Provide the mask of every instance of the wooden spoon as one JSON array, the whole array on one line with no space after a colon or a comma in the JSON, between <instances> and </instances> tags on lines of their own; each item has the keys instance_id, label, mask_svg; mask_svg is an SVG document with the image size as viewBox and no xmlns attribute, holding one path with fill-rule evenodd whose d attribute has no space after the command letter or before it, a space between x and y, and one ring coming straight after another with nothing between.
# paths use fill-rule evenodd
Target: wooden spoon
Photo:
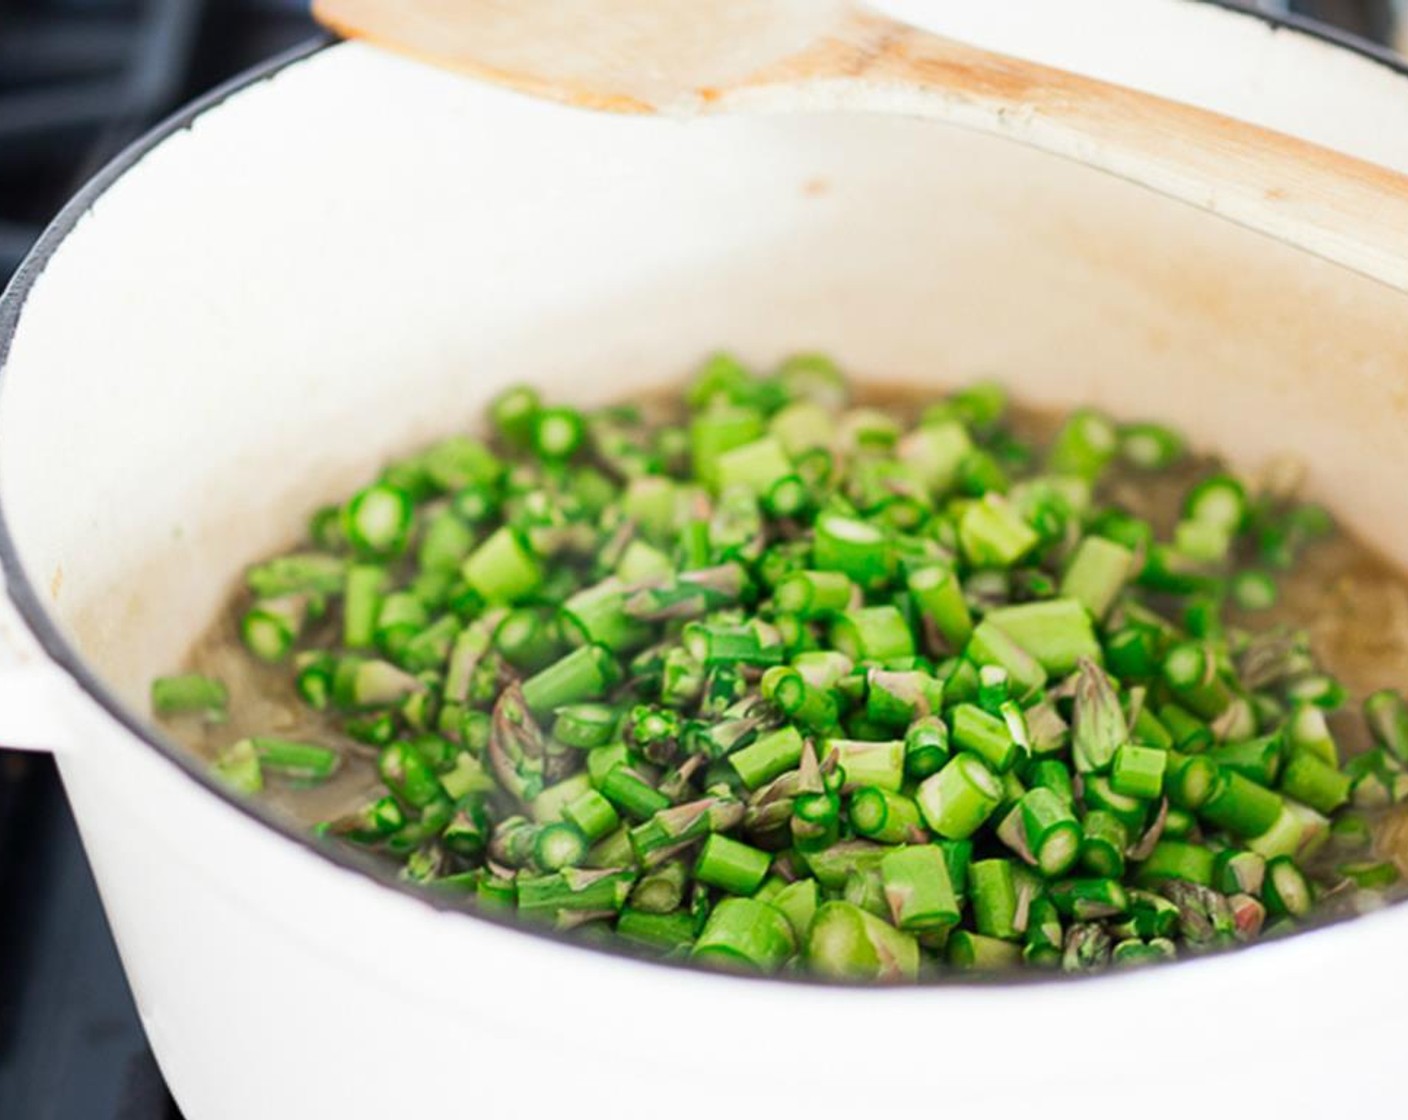
<instances>
[{"instance_id":1,"label":"wooden spoon","mask_svg":"<svg viewBox=\"0 0 1408 1120\"><path fill-rule=\"evenodd\" d=\"M990 132L1094 166L1275 237L1402 290L1408 290L1408 176L1280 133L1153 95L980 49L903 24L843 0L315 0L315 13L329 28L433 63L575 105L622 112L869 111L931 118Z\"/></svg>"}]
</instances>

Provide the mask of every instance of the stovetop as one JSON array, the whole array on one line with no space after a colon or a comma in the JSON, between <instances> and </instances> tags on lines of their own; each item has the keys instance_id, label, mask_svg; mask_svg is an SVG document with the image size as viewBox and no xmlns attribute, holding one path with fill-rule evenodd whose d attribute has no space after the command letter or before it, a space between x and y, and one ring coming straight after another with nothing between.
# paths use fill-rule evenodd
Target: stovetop
<instances>
[{"instance_id":1,"label":"stovetop","mask_svg":"<svg viewBox=\"0 0 1408 1120\"><path fill-rule=\"evenodd\" d=\"M0 286L4 283L61 201L117 151L176 105L314 33L304 0L0 0ZM0 1117L4 1120L181 1120L144 1038L52 760L0 752ZM1358 35L1389 42L1395 5L1408 11L1408 0L1266 0L1244 6L1319 17Z\"/></svg>"},{"instance_id":2,"label":"stovetop","mask_svg":"<svg viewBox=\"0 0 1408 1120\"><path fill-rule=\"evenodd\" d=\"M0 989L0 1116L10 1120L177 1120L180 1115L169 1096L143 1035L51 759L0 753Z\"/></svg>"},{"instance_id":3,"label":"stovetop","mask_svg":"<svg viewBox=\"0 0 1408 1120\"><path fill-rule=\"evenodd\" d=\"M314 33L307 0L0 0L0 285L8 278L58 204L116 153L177 105Z\"/></svg>"}]
</instances>

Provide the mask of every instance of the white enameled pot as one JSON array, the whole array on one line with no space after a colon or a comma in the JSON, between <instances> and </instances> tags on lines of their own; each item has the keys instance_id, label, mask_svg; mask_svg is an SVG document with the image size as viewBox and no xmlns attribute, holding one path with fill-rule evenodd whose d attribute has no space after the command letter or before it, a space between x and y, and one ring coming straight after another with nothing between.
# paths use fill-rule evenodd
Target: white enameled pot
<instances>
[{"instance_id":1,"label":"white enameled pot","mask_svg":"<svg viewBox=\"0 0 1408 1120\"><path fill-rule=\"evenodd\" d=\"M938 123L828 114L679 120L591 115L441 74L354 45L302 51L184 114L120 159L64 213L15 282L0 313L0 552L10 600L1 612L0 742L55 750L155 1054L191 1120L473 1115L782 1116L932 1115L963 1107L1064 1117L1114 1109L1159 1115L1398 1115L1408 1008L1408 909L1399 908L1232 956L1076 983L877 991L734 979L641 962L430 905L224 795L147 720L146 683L176 665L243 565L290 542L309 507L346 491L383 458L472 421L497 387L522 379L579 402L627 398L724 345L763 363L798 348L826 349L862 375L936 386L996 374L1037 404L1095 401L1119 415L1165 417L1245 466L1288 446L1308 455L1312 489L1377 546L1408 563L1408 502L1399 483L1408 428L1408 296L1073 161ZM1408 171L1408 78L1392 65L1219 6L1183 0L999 0L967 5L892 2L894 14L974 41L1190 101Z\"/></svg>"}]
</instances>

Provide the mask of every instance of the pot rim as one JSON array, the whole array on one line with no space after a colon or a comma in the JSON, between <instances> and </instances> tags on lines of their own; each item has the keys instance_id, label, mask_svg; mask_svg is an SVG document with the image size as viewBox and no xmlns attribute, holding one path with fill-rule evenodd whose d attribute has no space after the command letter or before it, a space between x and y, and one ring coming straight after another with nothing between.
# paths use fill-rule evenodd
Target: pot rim
<instances>
[{"instance_id":1,"label":"pot rim","mask_svg":"<svg viewBox=\"0 0 1408 1120\"><path fill-rule=\"evenodd\" d=\"M62 631L24 567L3 505L0 501L0 587L48 657L99 708L125 731L227 806L317 858L434 912L489 924L560 947L605 955L620 963L683 971L699 977L701 970L684 962L661 961L612 942L589 941L487 910L462 906L430 891L413 889L370 855L297 827L258 801L238 795L216 779L194 755L120 699ZM12 343L31 291L56 253L107 190L164 142L225 101L342 42L330 32L319 32L303 43L274 56L187 103L126 146L76 192L45 229L0 296L0 390L3 386ZM1295 32L1359 56L1408 78L1408 58L1348 33L1293 14L1279 15L1248 6L1243 0L1184 0ZM1048 986L1073 979L1087 987L1098 981L1102 989L1135 979L1134 973L1111 973L1093 977L1022 976L974 981L947 977L932 984L893 986L841 983L802 976L772 977L764 979L807 988L836 987L884 992L890 997L928 987L975 988ZM755 983L757 979L715 974L714 980ZM1308 931L1322 937L1345 919ZM1227 955L1219 952L1205 959L1208 964ZM1180 973L1196 961L1181 961Z\"/></svg>"}]
</instances>

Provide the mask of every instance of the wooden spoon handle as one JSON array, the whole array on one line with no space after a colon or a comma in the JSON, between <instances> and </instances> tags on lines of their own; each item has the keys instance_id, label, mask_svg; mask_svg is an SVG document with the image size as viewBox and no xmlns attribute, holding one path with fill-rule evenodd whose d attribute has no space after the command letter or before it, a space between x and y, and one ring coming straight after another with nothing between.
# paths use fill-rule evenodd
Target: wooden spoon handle
<instances>
[{"instance_id":1,"label":"wooden spoon handle","mask_svg":"<svg viewBox=\"0 0 1408 1120\"><path fill-rule=\"evenodd\" d=\"M534 94L615 111L803 111L820 108L904 114L951 122L1006 137L1098 168L1226 217L1402 290L1408 290L1408 176L1273 131L1160 97L962 44L835 0L714 0L550 0L315 0L315 14L333 28L450 68L471 72ZM728 34L728 11L740 16L745 33Z\"/></svg>"},{"instance_id":2,"label":"wooden spoon handle","mask_svg":"<svg viewBox=\"0 0 1408 1120\"><path fill-rule=\"evenodd\" d=\"M809 107L894 113L943 120L1006 137L1084 163L1213 212L1400 289L1408 291L1408 176L1274 131L1154 95L961 44L862 10L854 13L840 33L730 89L711 92L717 110L783 111Z\"/></svg>"}]
</instances>

